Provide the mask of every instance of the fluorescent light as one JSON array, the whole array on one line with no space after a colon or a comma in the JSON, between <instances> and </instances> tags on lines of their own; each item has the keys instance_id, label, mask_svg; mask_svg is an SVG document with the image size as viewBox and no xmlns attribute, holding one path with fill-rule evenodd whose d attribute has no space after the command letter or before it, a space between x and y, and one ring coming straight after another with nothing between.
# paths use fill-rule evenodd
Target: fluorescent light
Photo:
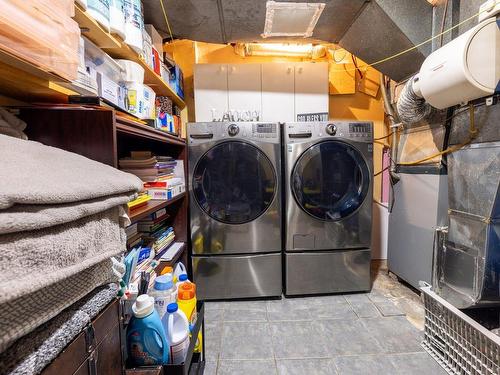
<instances>
[{"instance_id":1,"label":"fluorescent light","mask_svg":"<svg viewBox=\"0 0 500 375\"><path fill-rule=\"evenodd\" d=\"M313 46L312 44L282 43L245 43L243 44L237 44L235 48L239 53L243 52L245 56L278 56L299 57L312 58Z\"/></svg>"}]
</instances>

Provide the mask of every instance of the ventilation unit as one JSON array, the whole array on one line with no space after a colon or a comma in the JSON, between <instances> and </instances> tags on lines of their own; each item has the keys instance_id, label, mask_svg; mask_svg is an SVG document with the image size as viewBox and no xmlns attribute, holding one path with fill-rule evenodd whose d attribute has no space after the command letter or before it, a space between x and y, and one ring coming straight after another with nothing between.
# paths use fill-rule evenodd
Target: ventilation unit
<instances>
[{"instance_id":1,"label":"ventilation unit","mask_svg":"<svg viewBox=\"0 0 500 375\"><path fill-rule=\"evenodd\" d=\"M266 17L264 31L262 35L263 38L274 37L301 37L306 38L312 36L314 28L325 6L325 3L286 3L282 2L268 1L266 4Z\"/></svg>"}]
</instances>

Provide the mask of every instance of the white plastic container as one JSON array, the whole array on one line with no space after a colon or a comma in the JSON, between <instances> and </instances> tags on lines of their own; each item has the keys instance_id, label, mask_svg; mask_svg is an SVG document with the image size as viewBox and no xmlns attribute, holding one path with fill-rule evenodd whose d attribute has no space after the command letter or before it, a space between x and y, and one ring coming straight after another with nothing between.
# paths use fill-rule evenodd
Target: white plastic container
<instances>
[{"instance_id":1,"label":"white plastic container","mask_svg":"<svg viewBox=\"0 0 500 375\"><path fill-rule=\"evenodd\" d=\"M137 63L133 61L121 59L117 59L116 61L122 68L124 72L122 79L125 82L129 82L144 83L144 72L145 74L144 68Z\"/></svg>"},{"instance_id":2,"label":"white plastic container","mask_svg":"<svg viewBox=\"0 0 500 375\"><path fill-rule=\"evenodd\" d=\"M144 25L141 6L141 0L124 0L125 26L125 43L127 44L139 54L143 53L142 52L143 46L143 31Z\"/></svg>"},{"instance_id":3,"label":"white plastic container","mask_svg":"<svg viewBox=\"0 0 500 375\"><path fill-rule=\"evenodd\" d=\"M143 97L144 103L144 108L141 112L139 117L142 119L155 119L156 108L155 105L156 94L154 90L150 87L146 85L144 85Z\"/></svg>"},{"instance_id":4,"label":"white plastic container","mask_svg":"<svg viewBox=\"0 0 500 375\"><path fill-rule=\"evenodd\" d=\"M117 34L123 39L125 39L125 21L124 4L124 0L110 0L109 2L110 12L109 10L110 18L110 29L111 33Z\"/></svg>"},{"instance_id":5,"label":"white plastic container","mask_svg":"<svg viewBox=\"0 0 500 375\"><path fill-rule=\"evenodd\" d=\"M183 263L182 262L178 262L175 267L174 269L173 278L173 282L175 283L177 282L179 277L182 274L186 274L187 276L187 270Z\"/></svg>"},{"instance_id":6,"label":"white plastic container","mask_svg":"<svg viewBox=\"0 0 500 375\"><path fill-rule=\"evenodd\" d=\"M108 0L87 0L87 11L105 30L109 32L110 28L110 9Z\"/></svg>"},{"instance_id":7,"label":"white plastic container","mask_svg":"<svg viewBox=\"0 0 500 375\"><path fill-rule=\"evenodd\" d=\"M164 324L165 331L170 348L170 352L169 359L172 364L179 364L184 362L188 351L190 341L189 334L189 323L187 318L183 312L178 309L177 303L172 303L167 306L167 312L162 320Z\"/></svg>"},{"instance_id":8,"label":"white plastic container","mask_svg":"<svg viewBox=\"0 0 500 375\"><path fill-rule=\"evenodd\" d=\"M168 305L176 302L177 298L177 287L173 284L171 275L163 275L156 278L154 284L154 288L149 293L150 296L154 298L154 306L161 319L166 314Z\"/></svg>"}]
</instances>

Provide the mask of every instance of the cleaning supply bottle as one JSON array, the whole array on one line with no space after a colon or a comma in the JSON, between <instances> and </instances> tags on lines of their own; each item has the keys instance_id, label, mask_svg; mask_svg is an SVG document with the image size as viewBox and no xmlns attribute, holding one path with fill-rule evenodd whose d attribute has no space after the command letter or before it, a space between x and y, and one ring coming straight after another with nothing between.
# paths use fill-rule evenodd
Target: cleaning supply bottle
<instances>
[{"instance_id":1,"label":"cleaning supply bottle","mask_svg":"<svg viewBox=\"0 0 500 375\"><path fill-rule=\"evenodd\" d=\"M187 274L180 274L176 283L177 290L183 283L190 282L188 278Z\"/></svg>"},{"instance_id":2,"label":"cleaning supply bottle","mask_svg":"<svg viewBox=\"0 0 500 375\"><path fill-rule=\"evenodd\" d=\"M184 362L188 351L190 341L189 338L189 324L186 316L178 307L177 303L172 303L167 306L167 312L162 321L165 328L167 339L170 344L170 363L175 364L180 364Z\"/></svg>"},{"instance_id":3,"label":"cleaning supply bottle","mask_svg":"<svg viewBox=\"0 0 500 375\"><path fill-rule=\"evenodd\" d=\"M187 276L187 270L185 266L184 266L182 262L178 262L175 267L174 271L173 278L174 283L177 283L178 279L181 274L186 274Z\"/></svg>"},{"instance_id":4,"label":"cleaning supply bottle","mask_svg":"<svg viewBox=\"0 0 500 375\"><path fill-rule=\"evenodd\" d=\"M197 310L196 287L194 283L188 282L184 282L180 287L178 291L178 304L179 308L184 312L189 322L190 326L190 331L193 330L196 323L197 317ZM194 351L198 353L202 352L202 332L200 331L198 335Z\"/></svg>"},{"instance_id":5,"label":"cleaning supply bottle","mask_svg":"<svg viewBox=\"0 0 500 375\"><path fill-rule=\"evenodd\" d=\"M134 366L155 365L167 364L169 361L169 347L166 334L160 318L154 307L154 299L146 294L137 297L136 301L132 307L133 314L127 329L127 345L128 355L131 361Z\"/></svg>"},{"instance_id":6,"label":"cleaning supply bottle","mask_svg":"<svg viewBox=\"0 0 500 375\"><path fill-rule=\"evenodd\" d=\"M173 280L173 268L170 266L165 266L162 270L160 274L161 275L170 274L172 277Z\"/></svg>"},{"instance_id":7,"label":"cleaning supply bottle","mask_svg":"<svg viewBox=\"0 0 500 375\"><path fill-rule=\"evenodd\" d=\"M171 275L167 274L167 275L158 276L155 280L153 290L149 293L154 299L154 305L156 310L161 318L166 314L167 306L171 303L176 302L177 298L177 287L173 284Z\"/></svg>"}]
</instances>

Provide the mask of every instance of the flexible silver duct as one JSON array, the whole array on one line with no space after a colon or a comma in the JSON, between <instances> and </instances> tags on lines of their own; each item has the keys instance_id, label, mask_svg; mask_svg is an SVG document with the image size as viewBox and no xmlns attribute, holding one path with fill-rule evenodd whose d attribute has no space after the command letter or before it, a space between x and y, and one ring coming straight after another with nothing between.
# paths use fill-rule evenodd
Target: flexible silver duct
<instances>
[{"instance_id":1,"label":"flexible silver duct","mask_svg":"<svg viewBox=\"0 0 500 375\"><path fill-rule=\"evenodd\" d=\"M406 83L397 101L397 111L401 122L406 125L411 125L420 122L432 113L432 107L421 97L416 94L413 88L414 77L412 77Z\"/></svg>"}]
</instances>

